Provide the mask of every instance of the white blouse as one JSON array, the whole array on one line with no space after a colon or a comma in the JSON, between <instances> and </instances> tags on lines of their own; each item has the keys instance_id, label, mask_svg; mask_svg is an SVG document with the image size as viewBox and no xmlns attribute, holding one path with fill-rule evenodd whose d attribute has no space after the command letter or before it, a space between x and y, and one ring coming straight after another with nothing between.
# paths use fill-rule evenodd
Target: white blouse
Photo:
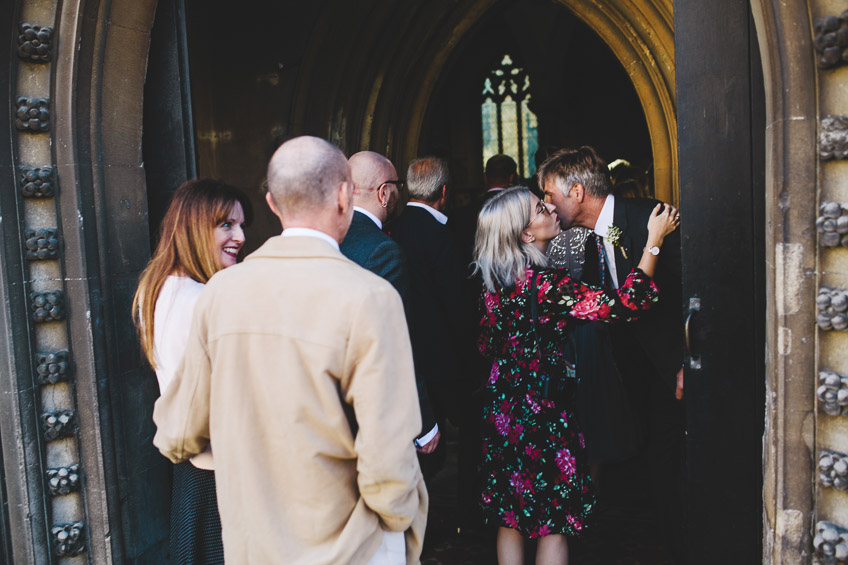
<instances>
[{"instance_id":1,"label":"white blouse","mask_svg":"<svg viewBox=\"0 0 848 565\"><path fill-rule=\"evenodd\" d=\"M172 382L175 372L180 366L187 343L195 305L205 285L188 277L171 275L165 280L156 303L154 313L154 345L153 350L157 376L161 395ZM208 446L205 451L190 459L195 467L208 470L214 470L211 446Z\"/></svg>"}]
</instances>

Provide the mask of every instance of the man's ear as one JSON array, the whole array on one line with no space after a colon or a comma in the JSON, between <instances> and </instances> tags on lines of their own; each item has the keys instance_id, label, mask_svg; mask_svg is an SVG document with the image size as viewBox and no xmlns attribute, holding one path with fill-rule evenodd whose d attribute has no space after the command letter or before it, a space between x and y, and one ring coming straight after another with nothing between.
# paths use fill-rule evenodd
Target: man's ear
<instances>
[{"instance_id":1,"label":"man's ear","mask_svg":"<svg viewBox=\"0 0 848 565\"><path fill-rule=\"evenodd\" d=\"M279 211L276 206L273 199L271 192L266 192L265 197L266 202L273 213L279 217L280 215Z\"/></svg>"},{"instance_id":2,"label":"man's ear","mask_svg":"<svg viewBox=\"0 0 848 565\"><path fill-rule=\"evenodd\" d=\"M339 184L337 194L337 202L339 213L344 216L352 206L353 183L346 181Z\"/></svg>"},{"instance_id":3,"label":"man's ear","mask_svg":"<svg viewBox=\"0 0 848 565\"><path fill-rule=\"evenodd\" d=\"M586 193L585 188L581 183L575 183L572 187L571 191L574 191L574 197L576 198L577 202L581 203L584 201Z\"/></svg>"},{"instance_id":4,"label":"man's ear","mask_svg":"<svg viewBox=\"0 0 848 565\"><path fill-rule=\"evenodd\" d=\"M266 191L265 198L266 202L273 214L279 219L281 226L284 227L284 223L283 218L274 201L271 193Z\"/></svg>"}]
</instances>

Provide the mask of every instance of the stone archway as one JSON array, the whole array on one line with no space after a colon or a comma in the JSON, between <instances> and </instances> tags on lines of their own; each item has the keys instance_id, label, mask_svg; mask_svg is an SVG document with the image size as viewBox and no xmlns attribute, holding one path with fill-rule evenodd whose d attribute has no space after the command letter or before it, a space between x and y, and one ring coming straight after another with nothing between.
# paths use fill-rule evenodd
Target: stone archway
<instances>
[{"instance_id":1,"label":"stone archway","mask_svg":"<svg viewBox=\"0 0 848 565\"><path fill-rule=\"evenodd\" d=\"M87 553L91 562L161 562L165 557L163 541L167 539L167 506L151 513L144 505L157 502L145 498L167 476L157 471L152 449L141 455L135 446L152 438L152 424L142 405L152 406L146 371L142 371L128 318L129 304L137 276L149 257L145 178L141 156L142 92L156 0L43 2L15 1L14 32L17 36L27 25L50 29L47 58L36 60L8 51L12 74L12 97L37 97L46 100L41 129L22 130L9 122L13 159L7 176L21 180L17 167L52 169L52 192L27 193L18 181L4 194L4 316L15 330L2 339L9 369L2 381L4 457L14 563L78 562ZM14 249L23 249L27 230L55 230L59 251L45 260L11 264ZM37 319L27 314L34 299L23 290L52 292L65 308L54 317ZM65 360L54 380L37 378L39 360L59 349ZM64 489L56 489L43 478L49 469L64 469L75 477ZM18 46L13 36L5 44Z\"/></svg>"},{"instance_id":2,"label":"stone archway","mask_svg":"<svg viewBox=\"0 0 848 565\"><path fill-rule=\"evenodd\" d=\"M15 562L48 562L54 547L50 532L54 516L85 520L85 546L92 562L156 562L166 529L150 520L151 508L122 506L128 500L143 501L149 489L151 461L131 455L127 442L151 431L145 415L131 412L152 393L144 384L127 319L129 298L139 271L149 256L145 176L141 153L142 93L156 0L77 0L68 2L17 0L14 22L53 27L56 34L50 63L25 62L11 49L4 48L12 69L9 109L17 96L50 98L50 128L34 134L16 130L12 113L1 121L9 130L15 162L4 162L2 248L0 295L6 327L27 328L0 334L6 364L0 381L4 463ZM765 556L768 563L809 561L815 499L812 483L817 427L814 408L815 372L821 353L812 332L820 255L810 234L816 218L816 194L831 189L830 198L840 198L832 184L822 184L816 150L818 107L810 16L826 16L827 3L810 0L751 0L764 66L767 100L767 370L768 388L765 451ZM649 121L655 157L667 171L661 195L673 199L676 165L674 74L670 1L560 0L605 39L632 76ZM373 108L373 115L355 126L354 139L405 158L413 156L428 95L452 45L493 0L477 0L438 24L441 32L411 59L432 65L414 84L416 95L396 105L381 103L398 95L383 88L381 77L399 71L410 52L403 51L369 74L372 86L348 101ZM75 366L73 394L60 397L73 405L79 424L73 438L55 449L42 435L40 417L45 410L71 407L40 404L33 360L44 344L63 340L69 344ZM52 268L61 276L42 276L21 260L25 229L62 227L63 251ZM16 167L53 165L59 189L55 208L31 206L21 196ZM74 502L51 498L44 485L45 465L79 463L85 478ZM30 299L24 289L64 290L68 318L44 326L30 322ZM305 73L292 115L295 123L309 103L309 75ZM838 113L838 104L826 100L822 111ZM400 113L408 118L405 127L392 126ZM824 347L838 347L839 342L823 340ZM839 440L838 428L825 430Z\"/></svg>"},{"instance_id":3,"label":"stone archway","mask_svg":"<svg viewBox=\"0 0 848 565\"><path fill-rule=\"evenodd\" d=\"M365 38L360 56L345 55L356 61L351 67L361 71L366 80L352 76L341 79L330 90L342 94L327 101L326 109L343 108L350 104L361 104L367 108L366 118L361 124L346 124L345 136L363 147L384 150L400 162L406 162L415 157L428 104L446 63L463 36L494 4L496 0L476 0L446 7L436 23L415 8L401 19L392 19L388 13L376 13L371 19L381 24L391 21L392 37L382 39L384 52L395 52L391 57L367 57L374 48ZM579 0L559 0L600 36L607 44L630 76L643 107L651 137L657 198L677 202L677 127L675 114L673 26L671 0L610 1L602 3ZM310 57L303 64L305 71L294 106L296 113L302 115L314 98L310 78L319 72L313 63L327 58L319 55L322 41L315 37ZM334 11L328 10L317 29L330 30ZM357 34L357 39L378 33L378 27ZM391 81L385 77L408 76L409 82ZM413 25L418 28L435 31L415 32Z\"/></svg>"},{"instance_id":4,"label":"stone archway","mask_svg":"<svg viewBox=\"0 0 848 565\"><path fill-rule=\"evenodd\" d=\"M766 98L766 217L769 227L766 234L767 272L767 300L766 431L764 439L764 562L769 563L808 562L812 555L812 529L816 504L813 487L815 472L814 437L815 431L816 347L814 322L818 251L815 239L807 236L817 217L816 194L819 190L816 135L818 110L811 16L819 2L753 0L751 4L763 62Z\"/></svg>"}]
</instances>

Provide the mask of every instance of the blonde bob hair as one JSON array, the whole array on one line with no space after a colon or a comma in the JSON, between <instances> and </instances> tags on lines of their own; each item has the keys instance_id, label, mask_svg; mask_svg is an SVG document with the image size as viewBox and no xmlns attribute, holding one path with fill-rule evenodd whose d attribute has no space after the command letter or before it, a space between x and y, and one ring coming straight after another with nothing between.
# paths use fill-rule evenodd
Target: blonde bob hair
<instances>
[{"instance_id":1,"label":"blonde bob hair","mask_svg":"<svg viewBox=\"0 0 848 565\"><path fill-rule=\"evenodd\" d=\"M174 274L185 276L204 284L218 271L223 268L220 253L215 244L214 229L229 217L237 203L241 204L245 217L245 224L250 223L251 211L250 202L242 192L230 186L213 179L203 178L189 180L178 187L161 224L159 240L150 262L141 275L132 305L133 319L137 329L144 354L154 369L156 368L153 352L154 312L156 302L167 277Z\"/></svg>"},{"instance_id":2,"label":"blonde bob hair","mask_svg":"<svg viewBox=\"0 0 848 565\"><path fill-rule=\"evenodd\" d=\"M517 186L499 192L485 203L478 216L474 255L474 273L481 273L486 289L490 292L495 292L500 288L509 289L525 279L527 266L546 267L548 263L546 255L532 244L522 240L522 233L527 227L531 219L531 192L527 187Z\"/></svg>"}]
</instances>

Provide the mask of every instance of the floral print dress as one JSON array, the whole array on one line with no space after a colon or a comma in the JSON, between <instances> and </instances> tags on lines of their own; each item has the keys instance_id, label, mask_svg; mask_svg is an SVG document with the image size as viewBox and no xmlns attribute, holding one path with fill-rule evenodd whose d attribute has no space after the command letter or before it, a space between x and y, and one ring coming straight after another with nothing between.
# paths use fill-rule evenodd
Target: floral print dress
<instances>
[{"instance_id":1,"label":"floral print dress","mask_svg":"<svg viewBox=\"0 0 848 565\"><path fill-rule=\"evenodd\" d=\"M618 291L605 291L576 281L557 269L537 270L528 267L525 279L513 288L484 293L481 302L482 315L479 350L494 362L485 390L481 474L483 482L481 503L487 524L511 528L532 539L553 534L577 535L584 529L594 504L584 441L574 414L573 390L577 382L565 378L566 364L562 356L563 345L574 319L608 321L633 319L658 300L657 290L651 279L640 270L633 270ZM565 379L565 390L554 399L543 395L544 384L549 375L551 383ZM538 341L535 333L529 300L536 300Z\"/></svg>"}]
</instances>

